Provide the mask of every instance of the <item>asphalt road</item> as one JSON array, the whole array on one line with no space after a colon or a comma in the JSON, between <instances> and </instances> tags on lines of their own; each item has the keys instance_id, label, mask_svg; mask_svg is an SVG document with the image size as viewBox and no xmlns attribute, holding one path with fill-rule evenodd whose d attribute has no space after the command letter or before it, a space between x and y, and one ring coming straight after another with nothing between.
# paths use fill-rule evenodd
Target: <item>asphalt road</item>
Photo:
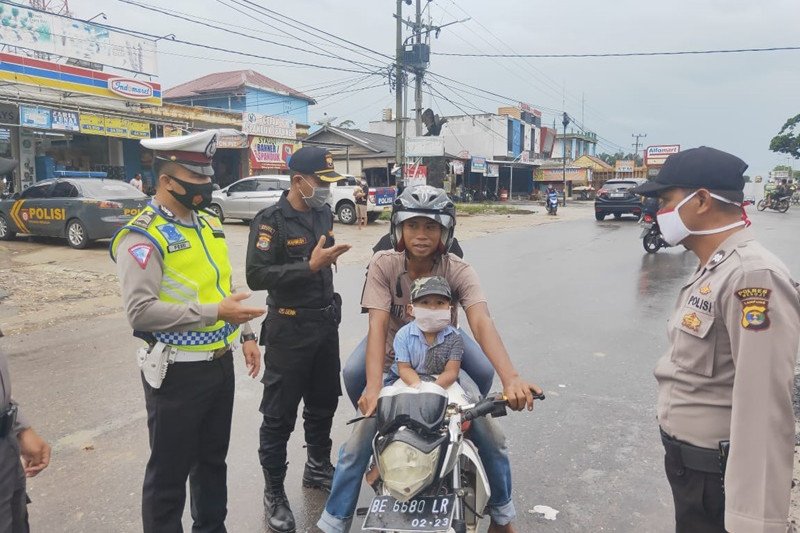
<instances>
[{"instance_id":1,"label":"asphalt road","mask_svg":"<svg viewBox=\"0 0 800 533\"><path fill-rule=\"evenodd\" d=\"M662 452L655 421L655 383L651 372L666 343L665 322L678 287L697 264L692 254L675 248L647 256L638 239L640 228L633 220L597 222L585 219L496 234L464 242L465 256L479 271L496 322L520 372L544 387L548 397L531 413L513 413L502 421L510 442L519 532L616 531L671 532L672 499L662 470ZM51 467L29 484L33 531L140 532L140 488L148 450L143 396L133 353L137 345L121 312L89 320L66 320L55 327L1 339L0 345L10 356L16 395L41 433L55 446ZM247 377L241 357L237 356L237 390L229 461L229 531L263 532L262 478L257 452L261 384ZM785 214L752 212L753 232L800 277L800 209ZM298 522L298 531L311 531L325 501L322 494L299 487L304 457L301 431L291 438L288 491ZM357 310L364 270L361 266L340 267L335 283L345 299L345 315L341 331L343 361L366 331L366 320ZM344 424L354 413L343 398L334 423L334 444L337 448L349 434ZM559 510L554 522L529 512L538 504ZM369 494L363 489L361 506ZM252 298L263 302L263 293Z\"/></svg>"}]
</instances>

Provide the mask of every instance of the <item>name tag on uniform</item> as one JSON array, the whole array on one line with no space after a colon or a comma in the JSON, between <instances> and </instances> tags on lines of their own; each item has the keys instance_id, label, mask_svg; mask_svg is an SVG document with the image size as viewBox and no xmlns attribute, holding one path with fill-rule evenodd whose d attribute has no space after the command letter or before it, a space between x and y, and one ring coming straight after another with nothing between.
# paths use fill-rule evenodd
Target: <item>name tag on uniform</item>
<instances>
[{"instance_id":1,"label":"name tag on uniform","mask_svg":"<svg viewBox=\"0 0 800 533\"><path fill-rule=\"evenodd\" d=\"M291 247L295 247L304 245L308 243L308 241L306 237L299 237L295 238L291 238L287 240L287 246Z\"/></svg>"},{"instance_id":2,"label":"name tag on uniform","mask_svg":"<svg viewBox=\"0 0 800 533\"><path fill-rule=\"evenodd\" d=\"M186 241L183 241L168 245L167 252L174 252L189 249L191 246L190 242Z\"/></svg>"}]
</instances>

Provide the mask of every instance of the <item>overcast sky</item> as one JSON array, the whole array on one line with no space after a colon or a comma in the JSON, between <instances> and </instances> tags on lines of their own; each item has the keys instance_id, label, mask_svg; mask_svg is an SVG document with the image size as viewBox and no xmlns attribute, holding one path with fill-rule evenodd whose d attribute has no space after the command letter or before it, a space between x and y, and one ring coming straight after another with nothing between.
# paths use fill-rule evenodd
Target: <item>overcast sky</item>
<instances>
[{"instance_id":1,"label":"overcast sky","mask_svg":"<svg viewBox=\"0 0 800 533\"><path fill-rule=\"evenodd\" d=\"M550 126L563 109L603 138L597 152L613 152L620 146L632 152L632 133L647 133L644 144L680 144L684 149L703 144L732 152L749 163L751 176L762 175L788 159L768 151L769 142L788 117L800 113L800 50L760 53L662 57L570 59L503 59L432 56L430 71L506 96L537 106L544 111L543 121ZM469 21L444 28L432 45L433 52L486 53L594 53L753 48L800 45L800 2L793 0L674 0L670 2L573 0L569 2L530 0L435 0L427 7L435 25L471 17ZM222 4L232 0L136 0L143 3L214 20L218 29L207 28L113 0L70 0L70 8L79 18L89 18L102 9L108 16L106 23L159 35L173 33L180 39L266 56L357 70L365 68L327 57L287 49L229 33L229 29L307 49L319 41L307 34L304 43L281 34L279 29L301 34L277 20L242 7L244 14ZM159 44L160 81L165 88L213 72L251 68L319 99L310 112L311 122L330 116L338 118L334 123L349 119L366 130L369 120L378 120L383 107L393 107L394 99L387 86L346 93L331 93L384 83L387 77L373 76L355 84L360 74L284 65L264 59L239 57L161 40ZM393 56L395 35L393 0L258 0L254 2L380 52ZM496 97L484 97L446 80L447 88L432 80L434 88L469 112L494 111L501 103ZM388 66L389 59L361 56L340 48L340 41L326 43L328 52L377 66ZM425 95L424 103L440 113L462 114L444 98ZM354 81L328 89L316 87L350 78ZM411 15L413 7L404 5L404 15Z\"/></svg>"}]
</instances>

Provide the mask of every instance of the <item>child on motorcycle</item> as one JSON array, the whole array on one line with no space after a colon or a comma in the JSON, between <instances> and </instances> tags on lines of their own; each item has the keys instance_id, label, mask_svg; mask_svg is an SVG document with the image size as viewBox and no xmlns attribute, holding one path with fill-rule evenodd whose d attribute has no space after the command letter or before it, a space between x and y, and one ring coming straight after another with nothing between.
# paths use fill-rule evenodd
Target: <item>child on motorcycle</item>
<instances>
[{"instance_id":1,"label":"child on motorcycle","mask_svg":"<svg viewBox=\"0 0 800 533\"><path fill-rule=\"evenodd\" d=\"M464 348L461 336L451 323L452 307L451 289L446 279L440 276L414 279L411 289L411 302L405 311L415 319L401 328L395 336L393 344L395 355L394 363L387 374L384 384L391 385L399 379L408 386L417 387L421 381L420 374L427 376L436 376L435 383L445 389L457 380Z\"/></svg>"}]
</instances>

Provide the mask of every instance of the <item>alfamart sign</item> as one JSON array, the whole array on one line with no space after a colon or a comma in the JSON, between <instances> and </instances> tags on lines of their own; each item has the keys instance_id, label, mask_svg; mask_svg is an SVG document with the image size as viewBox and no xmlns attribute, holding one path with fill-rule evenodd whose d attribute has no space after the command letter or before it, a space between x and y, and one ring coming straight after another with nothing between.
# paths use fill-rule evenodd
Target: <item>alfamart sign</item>
<instances>
[{"instance_id":1,"label":"alfamart sign","mask_svg":"<svg viewBox=\"0 0 800 533\"><path fill-rule=\"evenodd\" d=\"M680 145L656 145L647 147L645 154L645 164L648 166L659 165L663 165L666 160L669 156L680 152Z\"/></svg>"}]
</instances>

